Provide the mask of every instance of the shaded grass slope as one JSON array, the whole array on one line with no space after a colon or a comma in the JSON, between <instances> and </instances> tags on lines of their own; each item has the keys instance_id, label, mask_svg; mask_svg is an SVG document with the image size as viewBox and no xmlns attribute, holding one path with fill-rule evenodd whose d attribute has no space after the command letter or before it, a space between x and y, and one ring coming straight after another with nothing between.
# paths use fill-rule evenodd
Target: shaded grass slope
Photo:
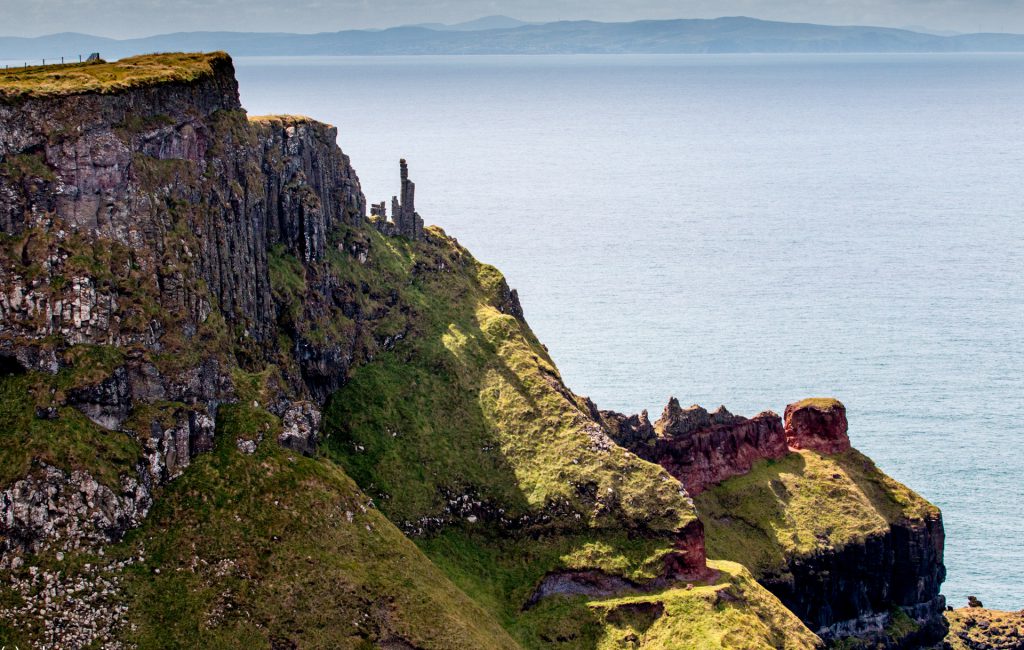
<instances>
[{"instance_id":1,"label":"shaded grass slope","mask_svg":"<svg viewBox=\"0 0 1024 650\"><path fill-rule=\"evenodd\" d=\"M334 271L349 284L362 287L369 304L375 294L396 304L395 336L403 341L355 370L349 383L334 395L326 414L326 450L363 488L377 498L383 512L409 532L422 532L458 521L467 524L484 520L507 528L624 529L673 534L695 520L694 509L677 481L656 465L643 461L613 444L579 399L565 387L549 355L520 317L503 277L492 267L480 263L453 240L434 229L429 242L416 243L369 233L364 244L370 251L366 265L336 265ZM366 303L364 312L378 308Z\"/></svg>"}]
</instances>

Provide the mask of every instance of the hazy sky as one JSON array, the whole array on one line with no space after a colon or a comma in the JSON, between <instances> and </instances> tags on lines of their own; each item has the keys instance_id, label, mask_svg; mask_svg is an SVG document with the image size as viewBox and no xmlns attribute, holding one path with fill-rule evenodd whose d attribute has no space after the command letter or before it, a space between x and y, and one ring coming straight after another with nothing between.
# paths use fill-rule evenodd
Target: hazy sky
<instances>
[{"instance_id":1,"label":"hazy sky","mask_svg":"<svg viewBox=\"0 0 1024 650\"><path fill-rule=\"evenodd\" d=\"M744 15L768 19L839 24L862 24L960 31L1010 31L1024 33L1024 0L640 0L624 2L620 0L66 0L0 0L0 35L31 36L64 31L75 31L120 38L188 30L277 31L310 32L382 27L424 22L458 22L496 13L532 21L579 19L615 21L649 18L707 18L728 15Z\"/></svg>"}]
</instances>

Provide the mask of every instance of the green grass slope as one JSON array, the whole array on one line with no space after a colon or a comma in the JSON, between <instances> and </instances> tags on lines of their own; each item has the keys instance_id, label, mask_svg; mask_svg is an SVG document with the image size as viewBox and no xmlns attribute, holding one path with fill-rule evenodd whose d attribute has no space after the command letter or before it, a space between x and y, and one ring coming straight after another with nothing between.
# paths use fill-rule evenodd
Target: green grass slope
<instances>
[{"instance_id":1,"label":"green grass slope","mask_svg":"<svg viewBox=\"0 0 1024 650\"><path fill-rule=\"evenodd\" d=\"M226 435L215 453L199 458L193 467L163 495L144 526L122 543L122 552L146 558L144 563L133 565L125 585L135 630L127 636L141 647L265 647L270 643L293 642L304 648L380 647L389 643L421 648L512 648L517 646L496 622L445 578L371 503L336 465L322 459L308 459L279 448L271 437L251 457L237 452ZM224 407L220 424L230 429L229 418L274 420L273 416L244 407Z\"/></svg>"},{"instance_id":2,"label":"green grass slope","mask_svg":"<svg viewBox=\"0 0 1024 650\"><path fill-rule=\"evenodd\" d=\"M698 496L695 500L705 526L708 557L740 561L757 576L784 571L787 557L842 547L888 530L890 524L938 516L938 509L908 488L882 473L870 459L855 450L827 457L812 451L794 452L776 461L761 461L746 475L730 479Z\"/></svg>"},{"instance_id":3,"label":"green grass slope","mask_svg":"<svg viewBox=\"0 0 1024 650\"><path fill-rule=\"evenodd\" d=\"M490 613L525 647L588 648L810 648L818 639L739 567L720 568L717 580L692 591L665 585L646 595L643 587L664 574L666 556L676 551L674 536L695 518L690 501L663 470L611 444L580 399L565 388L550 357L525 323L509 313L508 290L501 275L434 229L430 242L417 243L351 230L340 236L345 245L368 251L365 265L332 268L345 284L362 287L362 313L381 313L386 303L401 305L392 326L402 345L380 351L355 371L349 383L334 395L326 414L326 455L337 461L402 529L414 534L413 540L455 584ZM630 598L653 603L660 620L641 631L621 612L644 607L595 599L552 597L527 607L540 582L550 573L594 569L639 585ZM280 262L279 294L300 283ZM386 287L399 287L397 296Z\"/></svg>"},{"instance_id":4,"label":"green grass slope","mask_svg":"<svg viewBox=\"0 0 1024 650\"><path fill-rule=\"evenodd\" d=\"M688 588L674 589L650 596L627 597L587 603L588 608L605 626L596 646L600 650L611 650L625 647L654 650L807 650L820 647L820 640L812 633L770 593L758 584L743 566L728 562L713 562L709 565L719 573L717 579ZM652 618L652 610L664 612Z\"/></svg>"},{"instance_id":5,"label":"green grass slope","mask_svg":"<svg viewBox=\"0 0 1024 650\"><path fill-rule=\"evenodd\" d=\"M579 536L551 536L512 538L498 541L486 535L463 531L448 531L444 534L416 540L422 549L468 595L495 616L525 648L572 650L598 650L624 648L707 650L776 649L791 650L817 648L821 641L740 565L728 562L711 562L712 576L706 580L666 586L649 591L626 592L613 598L594 598L583 596L551 596L528 608L523 608L537 583L551 570L602 566L606 571L641 583L657 573L659 552L667 552L671 547L624 536L586 542Z\"/></svg>"},{"instance_id":6,"label":"green grass slope","mask_svg":"<svg viewBox=\"0 0 1024 650\"><path fill-rule=\"evenodd\" d=\"M696 519L679 485L664 470L615 446L564 385L551 359L525 323L501 309L508 288L498 271L473 259L468 252L436 230L430 244L385 238L373 232L358 232L369 252L366 265L336 264L333 270L345 283L365 287L365 312L374 312L373 296L399 303L395 334L405 340L356 369L349 383L334 396L326 414L326 449L366 491L377 497L381 509L404 528L413 531L466 514L462 522L488 518L527 527L630 529L672 533Z\"/></svg>"},{"instance_id":7,"label":"green grass slope","mask_svg":"<svg viewBox=\"0 0 1024 650\"><path fill-rule=\"evenodd\" d=\"M454 586L373 504L333 462L300 456L277 446L273 435L280 426L276 418L258 407L223 405L217 420L221 436L214 452L198 456L185 474L162 491L144 524L100 556L77 553L36 557L34 564L68 584L87 585L71 598L101 593L102 619L116 620L110 637L140 648L435 648L518 648L494 618ZM48 626L41 614L0 621L0 640L26 647L67 647L75 643L58 631L64 621ZM254 455L244 455L233 446L236 434L254 438L257 431L269 433ZM15 591L0 593L0 609L23 606ZM26 568L3 572L3 580L31 580L35 573ZM107 581L96 588L98 574Z\"/></svg>"},{"instance_id":8,"label":"green grass slope","mask_svg":"<svg viewBox=\"0 0 1024 650\"><path fill-rule=\"evenodd\" d=\"M80 470L88 472L99 482L116 489L122 472L133 473L134 466L141 457L141 447L136 441L121 433L108 431L97 425L76 409L59 405L60 395L65 391L89 382L90 377L103 376L111 370L121 357L117 350L99 346L75 346L64 352L65 361L72 363L55 375L33 372L0 376L0 488L8 486L31 473L34 467L44 463L69 472ZM36 408L57 408L57 419L38 418Z\"/></svg>"}]
</instances>

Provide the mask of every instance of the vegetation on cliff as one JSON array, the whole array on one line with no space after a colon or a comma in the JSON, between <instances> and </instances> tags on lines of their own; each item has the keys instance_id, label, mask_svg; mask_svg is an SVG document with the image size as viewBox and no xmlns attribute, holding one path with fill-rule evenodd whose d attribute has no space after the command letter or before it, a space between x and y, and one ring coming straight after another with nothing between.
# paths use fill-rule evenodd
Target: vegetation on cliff
<instances>
[{"instance_id":1,"label":"vegetation on cliff","mask_svg":"<svg viewBox=\"0 0 1024 650\"><path fill-rule=\"evenodd\" d=\"M113 553L146 558L128 569L124 590L134 630L126 636L141 647L241 647L266 644L266 639L291 640L311 648L379 646L402 641L416 647L449 648L512 648L516 646L492 617L455 587L373 505L336 465L325 459L310 459L281 448L269 434L252 456L238 452L231 435L223 435L214 452L203 456L162 495L143 527L131 533ZM241 414L225 408L218 423L223 432L258 430L251 418L277 419L265 412ZM241 415L243 422L229 422Z\"/></svg>"},{"instance_id":2,"label":"vegetation on cliff","mask_svg":"<svg viewBox=\"0 0 1024 650\"><path fill-rule=\"evenodd\" d=\"M615 444L592 404L569 391L501 274L434 227L409 239L364 216L366 202L334 128L297 115L246 119L226 55L155 55L120 62L11 71L1 81L0 109L12 128L0 129L0 401L0 539L1 543L0 642L51 647L287 647L805 649L819 640L757 580L783 570L792 555L852 545L895 523L938 516L932 507L853 451L828 458L808 451L765 463L692 499L667 471ZM712 554L722 561L705 564L703 517Z\"/></svg>"},{"instance_id":3,"label":"vegetation on cliff","mask_svg":"<svg viewBox=\"0 0 1024 650\"><path fill-rule=\"evenodd\" d=\"M350 381L332 397L325 424L327 453L340 462L354 479L378 498L381 509L412 532L430 526L430 517L451 518L452 506L460 509L462 519L474 515L491 523L529 521L526 527L585 528L628 528L651 531L678 531L696 518L679 487L659 466L641 460L612 443L563 384L548 354L523 321L502 305L508 289L502 276L436 230L430 243L386 238L372 231L363 232L369 260L360 266L332 256L333 270L347 284L368 287L362 294L386 296L397 286L397 311L405 316L401 344L356 369Z\"/></svg>"},{"instance_id":4,"label":"vegetation on cliff","mask_svg":"<svg viewBox=\"0 0 1024 650\"><path fill-rule=\"evenodd\" d=\"M949 622L950 628L945 641L948 645L948 650L1016 650L1024 646L1024 610L1016 612L1008 612L986 609L979 607L967 607L946 612L946 618Z\"/></svg>"},{"instance_id":5,"label":"vegetation on cliff","mask_svg":"<svg viewBox=\"0 0 1024 650\"><path fill-rule=\"evenodd\" d=\"M186 83L214 74L214 66L229 63L230 59L225 52L209 53L176 53L143 55L126 58L110 63L104 61L37 66L0 70L0 100L20 98L40 98L68 94L95 93L115 93L146 86L170 83Z\"/></svg>"}]
</instances>

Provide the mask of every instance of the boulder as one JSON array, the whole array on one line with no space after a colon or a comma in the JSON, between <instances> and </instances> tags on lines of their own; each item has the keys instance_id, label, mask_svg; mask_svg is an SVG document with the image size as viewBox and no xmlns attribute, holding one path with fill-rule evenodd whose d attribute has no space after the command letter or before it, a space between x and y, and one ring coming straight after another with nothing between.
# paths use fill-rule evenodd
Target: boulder
<instances>
[{"instance_id":1,"label":"boulder","mask_svg":"<svg viewBox=\"0 0 1024 650\"><path fill-rule=\"evenodd\" d=\"M311 402L295 402L287 409L282 420L283 428L282 432L278 437L278 443L282 446L308 456L315 454L319 439L319 431L321 419L321 412Z\"/></svg>"}]
</instances>

